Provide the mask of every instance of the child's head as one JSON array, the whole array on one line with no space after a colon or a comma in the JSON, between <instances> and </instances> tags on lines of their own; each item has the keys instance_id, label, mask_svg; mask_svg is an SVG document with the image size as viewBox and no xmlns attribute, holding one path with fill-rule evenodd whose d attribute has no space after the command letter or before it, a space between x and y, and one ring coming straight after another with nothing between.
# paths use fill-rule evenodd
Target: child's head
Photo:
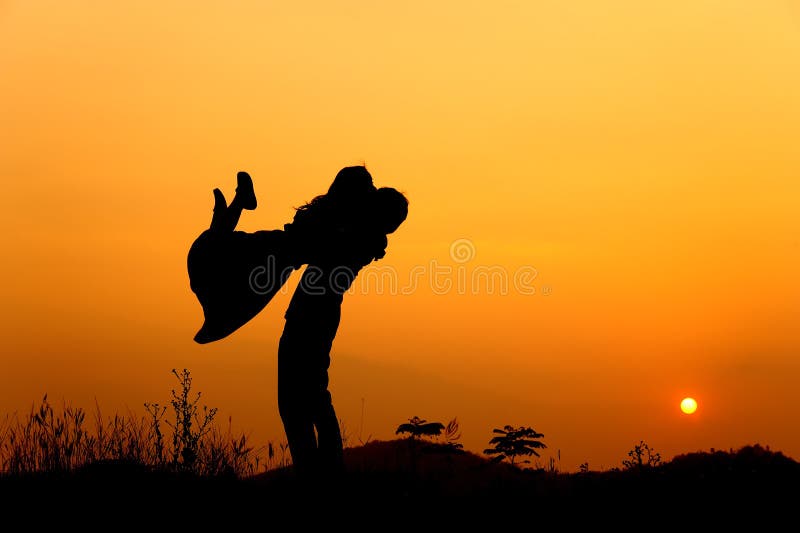
<instances>
[{"instance_id":1,"label":"child's head","mask_svg":"<svg viewBox=\"0 0 800 533\"><path fill-rule=\"evenodd\" d=\"M408 212L408 200L403 194L394 188L386 187L381 187L375 192L373 210L375 217L375 221L380 231L386 234L392 233L406 220Z\"/></svg>"}]
</instances>

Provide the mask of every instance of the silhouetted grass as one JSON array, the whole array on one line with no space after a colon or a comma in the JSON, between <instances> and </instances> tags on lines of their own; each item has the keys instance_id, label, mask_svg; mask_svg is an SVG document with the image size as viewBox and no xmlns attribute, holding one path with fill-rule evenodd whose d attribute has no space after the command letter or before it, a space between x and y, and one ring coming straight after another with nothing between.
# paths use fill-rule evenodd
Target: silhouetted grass
<instances>
[{"instance_id":1,"label":"silhouetted grass","mask_svg":"<svg viewBox=\"0 0 800 533\"><path fill-rule=\"evenodd\" d=\"M13 476L32 474L62 474L97 465L138 467L142 469L217 477L242 477L289 464L288 453L285 445L276 446L271 443L257 448L251 445L246 434L233 432L230 418L226 429L221 429L216 423L216 409L199 405L200 393L192 394L190 373L186 370L179 372L172 370L179 384L168 404L145 403L146 414L141 416L132 413L104 417L98 404L89 421L85 410L67 405L56 410L45 395L40 405L33 407L27 416L12 415L7 417L0 426L0 465L3 474Z\"/></svg>"}]
</instances>

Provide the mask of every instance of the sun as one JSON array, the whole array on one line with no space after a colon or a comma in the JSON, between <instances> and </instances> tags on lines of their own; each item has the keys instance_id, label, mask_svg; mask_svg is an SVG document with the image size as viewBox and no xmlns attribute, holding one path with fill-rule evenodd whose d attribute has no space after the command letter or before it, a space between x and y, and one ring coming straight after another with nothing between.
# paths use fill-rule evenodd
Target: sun
<instances>
[{"instance_id":1,"label":"sun","mask_svg":"<svg viewBox=\"0 0 800 533\"><path fill-rule=\"evenodd\" d=\"M697 408L697 404L696 400L690 397L687 397L682 400L680 404L680 408L683 413L688 414L693 414Z\"/></svg>"}]
</instances>

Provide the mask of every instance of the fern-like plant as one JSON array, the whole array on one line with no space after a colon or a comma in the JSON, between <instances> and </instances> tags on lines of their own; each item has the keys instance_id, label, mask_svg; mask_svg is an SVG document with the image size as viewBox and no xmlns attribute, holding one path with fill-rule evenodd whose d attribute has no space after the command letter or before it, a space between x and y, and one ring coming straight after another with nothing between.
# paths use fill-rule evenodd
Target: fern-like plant
<instances>
[{"instance_id":1,"label":"fern-like plant","mask_svg":"<svg viewBox=\"0 0 800 533\"><path fill-rule=\"evenodd\" d=\"M539 440L545 436L529 427L515 427L507 425L502 429L494 429L493 433L498 434L488 442L494 447L485 449L484 453L493 456L493 461L499 462L507 459L511 465L515 465L517 457L534 455L538 457L540 456L536 449L546 448L545 444ZM531 462L528 460L520 461L526 463Z\"/></svg>"}]
</instances>

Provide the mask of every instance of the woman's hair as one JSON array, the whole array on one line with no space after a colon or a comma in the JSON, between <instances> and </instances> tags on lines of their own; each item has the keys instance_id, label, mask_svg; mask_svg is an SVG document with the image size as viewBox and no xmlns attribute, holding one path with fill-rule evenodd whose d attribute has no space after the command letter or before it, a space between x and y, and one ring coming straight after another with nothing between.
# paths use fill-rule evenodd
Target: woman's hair
<instances>
[{"instance_id":1,"label":"woman's hair","mask_svg":"<svg viewBox=\"0 0 800 533\"><path fill-rule=\"evenodd\" d=\"M332 208L336 206L346 209L357 207L369 201L369 195L376 191L371 175L364 166L352 166L343 168L338 172L327 193L314 198L309 202L296 209L302 218L315 218L322 216L329 215Z\"/></svg>"},{"instance_id":2,"label":"woman's hair","mask_svg":"<svg viewBox=\"0 0 800 533\"><path fill-rule=\"evenodd\" d=\"M329 189L327 195L339 197L345 199L364 197L375 190L373 179L371 175L364 166L353 166L346 167L339 171Z\"/></svg>"}]
</instances>

